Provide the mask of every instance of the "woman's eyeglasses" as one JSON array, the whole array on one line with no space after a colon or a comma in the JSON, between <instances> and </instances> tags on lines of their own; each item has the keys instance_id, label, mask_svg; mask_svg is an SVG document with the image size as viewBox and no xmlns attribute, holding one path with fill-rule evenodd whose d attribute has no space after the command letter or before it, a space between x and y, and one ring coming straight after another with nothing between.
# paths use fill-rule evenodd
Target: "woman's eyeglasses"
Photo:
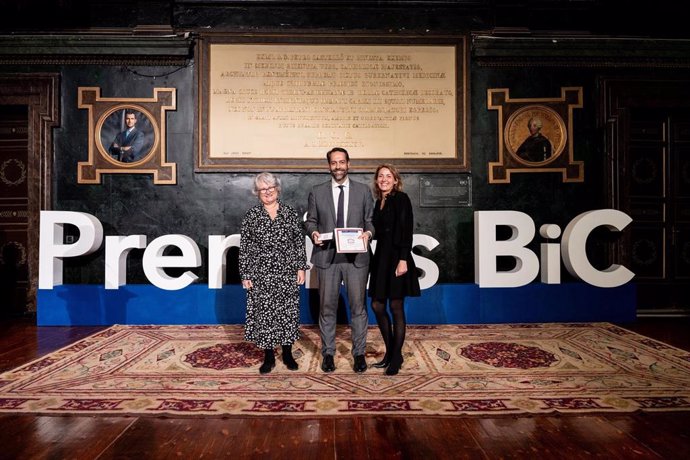
<instances>
[{"instance_id":1,"label":"woman's eyeglasses","mask_svg":"<svg viewBox=\"0 0 690 460\"><path fill-rule=\"evenodd\" d=\"M274 186L265 188L259 189L257 189L258 194L259 193L270 194L276 191L276 187Z\"/></svg>"}]
</instances>

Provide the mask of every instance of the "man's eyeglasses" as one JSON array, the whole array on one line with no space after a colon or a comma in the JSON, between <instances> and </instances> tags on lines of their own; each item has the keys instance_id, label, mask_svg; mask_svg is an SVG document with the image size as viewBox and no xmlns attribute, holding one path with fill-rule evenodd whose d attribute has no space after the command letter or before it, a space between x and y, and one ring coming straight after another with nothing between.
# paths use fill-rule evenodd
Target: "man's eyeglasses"
<instances>
[{"instance_id":1,"label":"man's eyeglasses","mask_svg":"<svg viewBox=\"0 0 690 460\"><path fill-rule=\"evenodd\" d=\"M276 191L276 187L274 185L273 187L269 187L260 189L257 189L257 193L271 194L272 193Z\"/></svg>"}]
</instances>

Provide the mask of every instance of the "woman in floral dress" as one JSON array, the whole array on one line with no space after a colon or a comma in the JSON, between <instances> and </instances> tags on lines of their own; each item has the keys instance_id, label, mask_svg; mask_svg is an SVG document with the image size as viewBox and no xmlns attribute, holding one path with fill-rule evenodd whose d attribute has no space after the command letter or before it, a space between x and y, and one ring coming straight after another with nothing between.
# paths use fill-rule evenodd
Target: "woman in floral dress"
<instances>
[{"instance_id":1,"label":"woman in floral dress","mask_svg":"<svg viewBox=\"0 0 690 460\"><path fill-rule=\"evenodd\" d=\"M303 228L297 212L279 199L281 188L279 179L269 172L258 174L254 181L254 193L258 196L260 203L248 210L242 222L239 261L239 269L243 287L247 293L247 307L244 339L254 343L265 352L264 362L259 369L262 374L270 372L275 366L274 347L282 346L282 361L289 370L297 370L299 366L292 355L292 344L299 338L300 286L305 282L305 272L308 268L306 258Z\"/></svg>"}]
</instances>

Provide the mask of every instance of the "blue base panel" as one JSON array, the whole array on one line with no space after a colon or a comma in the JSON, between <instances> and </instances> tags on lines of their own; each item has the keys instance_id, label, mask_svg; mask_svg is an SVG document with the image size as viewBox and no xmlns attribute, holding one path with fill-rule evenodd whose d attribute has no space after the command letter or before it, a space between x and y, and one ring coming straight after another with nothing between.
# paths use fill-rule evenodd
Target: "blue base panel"
<instances>
[{"instance_id":1,"label":"blue base panel","mask_svg":"<svg viewBox=\"0 0 690 460\"><path fill-rule=\"evenodd\" d=\"M583 283L569 283L554 285L536 283L516 288L480 288L474 284L439 284L422 291L421 297L405 299L405 308L408 324L470 324L560 322L632 322L636 316L636 289L633 283L614 288L599 288ZM148 284L124 286L116 290L106 290L102 285L62 285L50 290L38 290L37 322L39 326L101 325L230 324L243 324L245 317L245 293L240 285L226 285L221 289L213 290L204 285L192 285L177 291L167 291ZM301 324L318 324L318 290L301 288ZM343 289L341 306L338 313L339 323L347 323L349 316L346 296ZM375 325L375 318L370 308L369 322Z\"/></svg>"}]
</instances>

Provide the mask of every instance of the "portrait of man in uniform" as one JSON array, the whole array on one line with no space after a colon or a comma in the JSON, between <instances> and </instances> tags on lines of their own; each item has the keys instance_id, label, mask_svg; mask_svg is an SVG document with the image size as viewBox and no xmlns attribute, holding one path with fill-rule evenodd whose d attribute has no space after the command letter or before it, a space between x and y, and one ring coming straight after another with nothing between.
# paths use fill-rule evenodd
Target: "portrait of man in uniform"
<instances>
[{"instance_id":1,"label":"portrait of man in uniform","mask_svg":"<svg viewBox=\"0 0 690 460\"><path fill-rule=\"evenodd\" d=\"M552 155L552 146L550 140L541 133L543 123L541 119L537 117L532 117L528 120L527 127L529 131L529 136L525 139L515 153L523 159L532 162L538 162L545 161Z\"/></svg>"},{"instance_id":2,"label":"portrait of man in uniform","mask_svg":"<svg viewBox=\"0 0 690 460\"><path fill-rule=\"evenodd\" d=\"M567 137L564 121L557 112L544 105L527 105L515 111L508 119L505 130L506 147L513 158L521 165L535 167L548 164L557 158L563 151Z\"/></svg>"}]
</instances>

